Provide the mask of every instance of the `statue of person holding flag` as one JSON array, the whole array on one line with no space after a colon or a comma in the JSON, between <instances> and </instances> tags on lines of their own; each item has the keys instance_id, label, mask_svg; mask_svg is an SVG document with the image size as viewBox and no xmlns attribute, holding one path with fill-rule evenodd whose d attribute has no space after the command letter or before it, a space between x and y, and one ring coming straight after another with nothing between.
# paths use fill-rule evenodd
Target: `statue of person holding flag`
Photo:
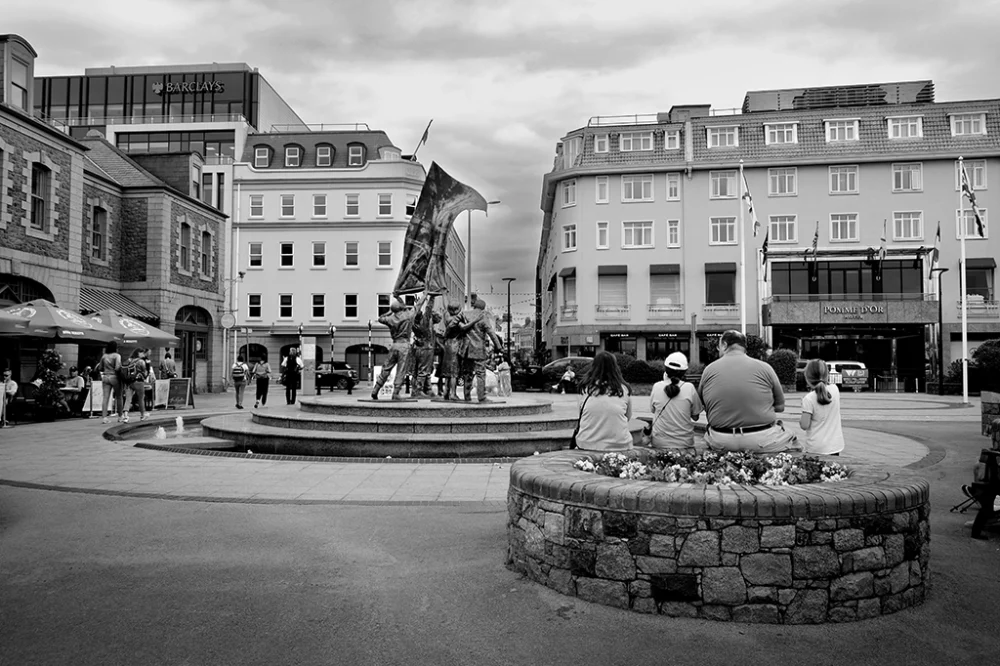
<instances>
[{"instance_id":1,"label":"statue of person holding flag","mask_svg":"<svg viewBox=\"0 0 1000 666\"><path fill-rule=\"evenodd\" d=\"M391 303L390 313L380 316L378 322L388 327L392 341L388 356L382 367L381 373L375 384L371 394L372 400L377 400L379 392L387 381L394 366L397 371L393 388L392 400L401 400L400 393L406 378L407 362L411 346L411 336L415 314L414 308L405 305L396 293L396 300Z\"/></svg>"}]
</instances>

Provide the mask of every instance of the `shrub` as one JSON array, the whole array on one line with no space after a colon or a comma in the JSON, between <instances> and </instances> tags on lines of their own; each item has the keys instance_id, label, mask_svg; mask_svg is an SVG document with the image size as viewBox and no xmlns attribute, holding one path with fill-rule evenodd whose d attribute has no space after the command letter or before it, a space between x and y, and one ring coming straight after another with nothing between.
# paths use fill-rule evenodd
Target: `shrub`
<instances>
[{"instance_id":1,"label":"shrub","mask_svg":"<svg viewBox=\"0 0 1000 666\"><path fill-rule=\"evenodd\" d=\"M45 350L41 356L37 378L41 380L41 385L34 394L38 405L44 407L54 407L62 403L63 395L60 389L60 382L57 374L64 366L59 353L53 350Z\"/></svg>"},{"instance_id":2,"label":"shrub","mask_svg":"<svg viewBox=\"0 0 1000 666\"><path fill-rule=\"evenodd\" d=\"M770 364L775 371L782 386L793 385L796 383L796 371L798 356L794 351L787 349L780 349L775 351L767 358L766 362Z\"/></svg>"},{"instance_id":3,"label":"shrub","mask_svg":"<svg viewBox=\"0 0 1000 666\"><path fill-rule=\"evenodd\" d=\"M690 362L688 370L688 375L699 375L703 373L705 365L699 362Z\"/></svg>"},{"instance_id":4,"label":"shrub","mask_svg":"<svg viewBox=\"0 0 1000 666\"><path fill-rule=\"evenodd\" d=\"M1000 388L1000 339L992 339L984 342L973 352L970 367L974 367L980 389L993 390Z\"/></svg>"},{"instance_id":5,"label":"shrub","mask_svg":"<svg viewBox=\"0 0 1000 666\"><path fill-rule=\"evenodd\" d=\"M749 357L761 360L766 360L768 351L770 348L764 340L758 336L754 335L747 335L747 341L746 352Z\"/></svg>"}]
</instances>

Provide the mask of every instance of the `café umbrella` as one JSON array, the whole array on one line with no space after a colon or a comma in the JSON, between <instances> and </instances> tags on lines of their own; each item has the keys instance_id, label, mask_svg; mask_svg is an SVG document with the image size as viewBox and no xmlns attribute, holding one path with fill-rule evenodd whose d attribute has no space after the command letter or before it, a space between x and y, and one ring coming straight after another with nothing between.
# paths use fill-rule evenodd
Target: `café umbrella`
<instances>
[{"instance_id":1,"label":"caf\u00e9 umbrella","mask_svg":"<svg viewBox=\"0 0 1000 666\"><path fill-rule=\"evenodd\" d=\"M65 341L72 340L81 342L90 341L100 342L121 341L122 336L110 328L99 323L87 320L84 316L72 310L65 309L47 300L40 299L6 308L4 312L17 318L25 323L25 328L12 331L18 335L29 337L56 339Z\"/></svg>"},{"instance_id":2,"label":"caf\u00e9 umbrella","mask_svg":"<svg viewBox=\"0 0 1000 666\"><path fill-rule=\"evenodd\" d=\"M22 334L26 332L28 327L27 321L20 317L10 314L5 311L0 311L0 335L11 335Z\"/></svg>"},{"instance_id":3,"label":"caf\u00e9 umbrella","mask_svg":"<svg viewBox=\"0 0 1000 666\"><path fill-rule=\"evenodd\" d=\"M107 327L121 335L123 345L128 346L159 347L173 346L179 343L179 338L158 328L126 316L110 309L106 309L86 316L87 320Z\"/></svg>"}]
</instances>

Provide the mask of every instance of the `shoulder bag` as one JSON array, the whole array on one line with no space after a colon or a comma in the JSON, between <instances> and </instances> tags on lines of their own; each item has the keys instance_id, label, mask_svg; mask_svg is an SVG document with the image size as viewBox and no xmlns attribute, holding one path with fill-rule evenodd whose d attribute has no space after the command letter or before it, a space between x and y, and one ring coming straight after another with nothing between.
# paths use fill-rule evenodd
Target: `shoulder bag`
<instances>
[{"instance_id":1,"label":"shoulder bag","mask_svg":"<svg viewBox=\"0 0 1000 666\"><path fill-rule=\"evenodd\" d=\"M643 435L647 436L651 436L654 424L662 414L666 407L672 399L667 395L667 400L654 417L647 426L643 427ZM679 382L678 387L679 388L683 386L684 382Z\"/></svg>"},{"instance_id":2,"label":"shoulder bag","mask_svg":"<svg viewBox=\"0 0 1000 666\"><path fill-rule=\"evenodd\" d=\"M588 399L589 401L590 394L588 393L585 397L578 416L578 421L571 437L569 448L572 449L577 449L577 438L579 431L583 412Z\"/></svg>"}]
</instances>

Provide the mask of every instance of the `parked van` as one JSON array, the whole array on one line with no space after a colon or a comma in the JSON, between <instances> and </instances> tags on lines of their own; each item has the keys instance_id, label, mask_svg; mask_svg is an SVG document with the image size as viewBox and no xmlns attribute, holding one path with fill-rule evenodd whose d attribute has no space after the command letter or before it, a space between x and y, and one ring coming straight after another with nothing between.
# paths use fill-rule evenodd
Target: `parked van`
<instances>
[{"instance_id":1,"label":"parked van","mask_svg":"<svg viewBox=\"0 0 1000 666\"><path fill-rule=\"evenodd\" d=\"M842 389L850 388L851 390L857 392L869 387L869 373L864 363L857 361L843 361L835 360L833 361L827 361L830 373L831 383L837 384Z\"/></svg>"}]
</instances>

